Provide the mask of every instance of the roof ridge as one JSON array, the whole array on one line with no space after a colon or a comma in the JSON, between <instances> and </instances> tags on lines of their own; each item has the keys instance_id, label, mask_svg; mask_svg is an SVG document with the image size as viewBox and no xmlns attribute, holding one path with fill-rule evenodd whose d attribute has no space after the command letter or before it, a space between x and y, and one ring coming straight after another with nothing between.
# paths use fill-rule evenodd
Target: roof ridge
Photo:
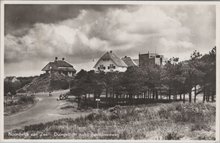
<instances>
[{"instance_id":1,"label":"roof ridge","mask_svg":"<svg viewBox=\"0 0 220 143\"><path fill-rule=\"evenodd\" d=\"M96 63L94 67L95 68L100 61L104 59L105 61L105 59L110 60L112 60L117 66L122 67L127 67L126 63L114 53L111 51L109 52L108 50L106 53L101 56L101 57Z\"/></svg>"},{"instance_id":2,"label":"roof ridge","mask_svg":"<svg viewBox=\"0 0 220 143\"><path fill-rule=\"evenodd\" d=\"M50 66L51 67L54 69L56 69L60 67L66 67L73 68L74 69L73 65L68 62L64 60L58 60L54 61L50 61L42 70L43 71L48 70Z\"/></svg>"},{"instance_id":3,"label":"roof ridge","mask_svg":"<svg viewBox=\"0 0 220 143\"><path fill-rule=\"evenodd\" d=\"M73 67L72 64L69 64L71 63L65 60L58 60L61 61L65 62L70 65L72 66L70 67Z\"/></svg>"}]
</instances>

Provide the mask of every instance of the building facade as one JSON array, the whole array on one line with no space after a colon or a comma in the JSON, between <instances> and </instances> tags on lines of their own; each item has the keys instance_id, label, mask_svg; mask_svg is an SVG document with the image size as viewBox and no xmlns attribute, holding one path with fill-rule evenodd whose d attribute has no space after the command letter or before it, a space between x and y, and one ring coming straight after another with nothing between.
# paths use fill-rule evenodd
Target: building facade
<instances>
[{"instance_id":1,"label":"building facade","mask_svg":"<svg viewBox=\"0 0 220 143\"><path fill-rule=\"evenodd\" d=\"M149 53L149 52L146 54L139 54L139 67L146 67L150 65L162 65L163 61L163 57L164 59L163 55L161 55L154 53Z\"/></svg>"},{"instance_id":2,"label":"building facade","mask_svg":"<svg viewBox=\"0 0 220 143\"><path fill-rule=\"evenodd\" d=\"M124 72L126 71L128 66L127 66L125 62L116 55L111 51L107 52L97 61L97 62L94 66L95 71L98 72L102 71L105 72L112 72L116 71L120 72Z\"/></svg>"},{"instance_id":3,"label":"building facade","mask_svg":"<svg viewBox=\"0 0 220 143\"><path fill-rule=\"evenodd\" d=\"M163 59L164 59L163 55L161 55L154 53L149 53L149 52L146 54L139 54L139 59L132 59L131 57L125 56L121 58L120 58L117 56L111 51L107 52L96 62L94 68L96 72L100 71L107 72L113 72L115 71L124 72L126 71L128 67L136 66L143 67L147 67L151 65L159 65L159 66L163 65Z\"/></svg>"}]
</instances>

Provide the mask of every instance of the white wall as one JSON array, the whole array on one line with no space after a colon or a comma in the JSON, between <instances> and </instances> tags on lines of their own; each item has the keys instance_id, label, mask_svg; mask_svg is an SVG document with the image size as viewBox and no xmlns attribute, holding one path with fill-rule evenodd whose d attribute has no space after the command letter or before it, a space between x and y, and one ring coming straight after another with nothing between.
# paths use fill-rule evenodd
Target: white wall
<instances>
[{"instance_id":1,"label":"white wall","mask_svg":"<svg viewBox=\"0 0 220 143\"><path fill-rule=\"evenodd\" d=\"M155 64L160 65L160 58L155 57Z\"/></svg>"},{"instance_id":2,"label":"white wall","mask_svg":"<svg viewBox=\"0 0 220 143\"><path fill-rule=\"evenodd\" d=\"M99 62L96 66L95 68L94 66L95 70L95 71L99 71L98 68L99 66L100 68L100 64L101 65L105 66L105 70L102 71L106 72L117 71L121 72L125 72L127 68L125 67L118 67L112 60L104 61L103 60L99 61ZM112 64L115 66L115 69L108 69L108 65L109 67L111 63Z\"/></svg>"},{"instance_id":3,"label":"white wall","mask_svg":"<svg viewBox=\"0 0 220 143\"><path fill-rule=\"evenodd\" d=\"M68 72L68 76L73 76L72 72Z\"/></svg>"}]
</instances>

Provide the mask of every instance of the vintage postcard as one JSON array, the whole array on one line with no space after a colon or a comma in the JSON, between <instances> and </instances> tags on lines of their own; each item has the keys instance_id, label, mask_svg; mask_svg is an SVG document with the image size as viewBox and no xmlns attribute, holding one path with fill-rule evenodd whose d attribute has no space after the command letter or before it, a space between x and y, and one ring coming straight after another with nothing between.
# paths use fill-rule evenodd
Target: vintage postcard
<instances>
[{"instance_id":1,"label":"vintage postcard","mask_svg":"<svg viewBox=\"0 0 220 143\"><path fill-rule=\"evenodd\" d=\"M62 141L90 141L94 142L102 140L120 141L167 142L171 141L193 142L197 141L212 142L219 141L219 106L218 87L218 64L219 28L219 7L217 2L166 2L96 1L1 1L1 112L1 141L8 141Z\"/></svg>"}]
</instances>

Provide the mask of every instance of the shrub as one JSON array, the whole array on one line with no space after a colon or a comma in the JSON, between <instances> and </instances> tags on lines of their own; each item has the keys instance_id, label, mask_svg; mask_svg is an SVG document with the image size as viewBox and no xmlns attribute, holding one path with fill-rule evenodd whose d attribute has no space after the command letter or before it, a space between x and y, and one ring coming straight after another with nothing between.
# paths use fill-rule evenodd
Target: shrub
<instances>
[{"instance_id":1,"label":"shrub","mask_svg":"<svg viewBox=\"0 0 220 143\"><path fill-rule=\"evenodd\" d=\"M214 122L215 120L215 107L209 104L197 103L185 103L187 104L179 103L175 103L173 104L163 104L160 109L159 108L158 115L163 119L170 119L176 122L188 122L192 123L203 122Z\"/></svg>"},{"instance_id":2,"label":"shrub","mask_svg":"<svg viewBox=\"0 0 220 143\"><path fill-rule=\"evenodd\" d=\"M173 132L168 132L166 136L165 135L165 140L181 140L179 139L183 137L176 132L172 131Z\"/></svg>"},{"instance_id":3,"label":"shrub","mask_svg":"<svg viewBox=\"0 0 220 143\"><path fill-rule=\"evenodd\" d=\"M196 138L199 140L215 140L215 138L216 140L215 135L211 134L213 135L209 135L203 134L204 135L200 135Z\"/></svg>"},{"instance_id":4,"label":"shrub","mask_svg":"<svg viewBox=\"0 0 220 143\"><path fill-rule=\"evenodd\" d=\"M203 122L201 123L202 122L198 122L194 124L191 126L191 131L200 130L210 131L211 129L210 125L206 125L208 124Z\"/></svg>"},{"instance_id":5,"label":"shrub","mask_svg":"<svg viewBox=\"0 0 220 143\"><path fill-rule=\"evenodd\" d=\"M87 125L86 119L85 118L81 116L81 117L75 119L75 123L80 127L82 127L86 125Z\"/></svg>"},{"instance_id":6,"label":"shrub","mask_svg":"<svg viewBox=\"0 0 220 143\"><path fill-rule=\"evenodd\" d=\"M35 101L35 97L33 96L21 96L20 98L19 96L18 102L17 100L18 104L32 103L36 102Z\"/></svg>"},{"instance_id":7,"label":"shrub","mask_svg":"<svg viewBox=\"0 0 220 143\"><path fill-rule=\"evenodd\" d=\"M28 126L25 126L24 129L25 132L32 131L43 131L45 128L45 124L41 123L40 124L36 124Z\"/></svg>"},{"instance_id":8,"label":"shrub","mask_svg":"<svg viewBox=\"0 0 220 143\"><path fill-rule=\"evenodd\" d=\"M124 130L123 132L119 134L119 138L122 139L126 140L127 139L131 138L131 135L128 131Z\"/></svg>"},{"instance_id":9,"label":"shrub","mask_svg":"<svg viewBox=\"0 0 220 143\"><path fill-rule=\"evenodd\" d=\"M16 107L12 107L11 113L17 113L19 110L17 106Z\"/></svg>"},{"instance_id":10,"label":"shrub","mask_svg":"<svg viewBox=\"0 0 220 143\"><path fill-rule=\"evenodd\" d=\"M49 129L48 127L48 132L51 134L55 133L55 132L59 134L62 133L66 133L67 132L67 128L66 130L65 126L60 126L55 125L51 126Z\"/></svg>"}]
</instances>

